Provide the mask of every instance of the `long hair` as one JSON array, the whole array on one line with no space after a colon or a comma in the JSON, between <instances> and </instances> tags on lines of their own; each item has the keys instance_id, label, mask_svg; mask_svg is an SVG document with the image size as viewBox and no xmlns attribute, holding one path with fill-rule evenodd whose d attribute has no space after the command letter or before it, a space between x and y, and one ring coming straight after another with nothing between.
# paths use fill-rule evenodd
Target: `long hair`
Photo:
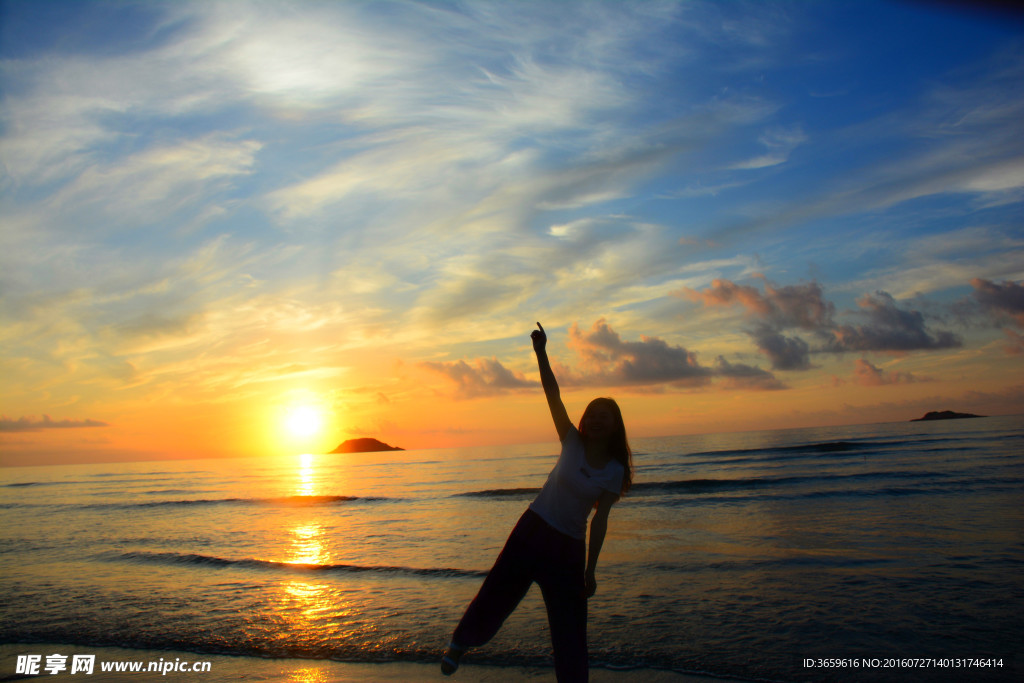
<instances>
[{"instance_id":1,"label":"long hair","mask_svg":"<svg viewBox=\"0 0 1024 683\"><path fill-rule=\"evenodd\" d=\"M593 400L588 405L579 422L578 430L582 439L586 441L586 433L584 429L587 414L591 409L600 405L608 407L616 419L616 426L609 438L609 455L623 466L624 473L620 495L625 495L631 487L633 477L632 454L628 442L624 422L620 408L613 398L601 397Z\"/></svg>"}]
</instances>

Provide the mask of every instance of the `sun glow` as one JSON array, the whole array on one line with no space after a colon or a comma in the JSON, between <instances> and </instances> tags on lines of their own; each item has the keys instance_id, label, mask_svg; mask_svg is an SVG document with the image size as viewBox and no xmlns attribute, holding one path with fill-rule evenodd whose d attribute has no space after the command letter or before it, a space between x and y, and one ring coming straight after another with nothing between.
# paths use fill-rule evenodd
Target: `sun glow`
<instances>
[{"instance_id":1,"label":"sun glow","mask_svg":"<svg viewBox=\"0 0 1024 683\"><path fill-rule=\"evenodd\" d=\"M299 406L290 410L286 418L286 426L289 433L294 437L305 439L317 436L320 432L323 426L324 421L321 413L318 409L311 406Z\"/></svg>"},{"instance_id":2,"label":"sun glow","mask_svg":"<svg viewBox=\"0 0 1024 683\"><path fill-rule=\"evenodd\" d=\"M314 395L303 392L301 396L286 397L267 409L265 427L268 439L267 443L272 451L281 454L319 453L330 449L331 435L336 429L335 417L329 405Z\"/></svg>"}]
</instances>

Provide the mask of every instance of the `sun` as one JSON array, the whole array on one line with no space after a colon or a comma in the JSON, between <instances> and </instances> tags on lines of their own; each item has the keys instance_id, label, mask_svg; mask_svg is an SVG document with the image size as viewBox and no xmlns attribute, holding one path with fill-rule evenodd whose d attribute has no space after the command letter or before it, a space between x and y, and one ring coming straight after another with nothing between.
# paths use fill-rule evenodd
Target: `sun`
<instances>
[{"instance_id":1,"label":"sun","mask_svg":"<svg viewBox=\"0 0 1024 683\"><path fill-rule=\"evenodd\" d=\"M324 421L323 416L320 410L311 406L300 406L290 409L285 419L285 425L290 435L295 438L308 439L319 435L323 427Z\"/></svg>"}]
</instances>

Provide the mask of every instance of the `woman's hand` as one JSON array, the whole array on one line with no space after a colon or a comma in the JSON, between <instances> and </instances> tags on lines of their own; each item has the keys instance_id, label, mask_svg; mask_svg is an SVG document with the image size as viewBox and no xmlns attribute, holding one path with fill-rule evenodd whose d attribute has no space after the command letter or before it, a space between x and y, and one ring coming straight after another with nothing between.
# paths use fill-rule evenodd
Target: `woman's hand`
<instances>
[{"instance_id":1,"label":"woman's hand","mask_svg":"<svg viewBox=\"0 0 1024 683\"><path fill-rule=\"evenodd\" d=\"M585 574L585 597L589 599L591 597L596 593L597 584L594 572L588 570Z\"/></svg>"},{"instance_id":2,"label":"woman's hand","mask_svg":"<svg viewBox=\"0 0 1024 683\"><path fill-rule=\"evenodd\" d=\"M532 331L531 336L535 352L539 352L545 350L547 339L546 334L543 328L539 322L537 322L538 330Z\"/></svg>"}]
</instances>

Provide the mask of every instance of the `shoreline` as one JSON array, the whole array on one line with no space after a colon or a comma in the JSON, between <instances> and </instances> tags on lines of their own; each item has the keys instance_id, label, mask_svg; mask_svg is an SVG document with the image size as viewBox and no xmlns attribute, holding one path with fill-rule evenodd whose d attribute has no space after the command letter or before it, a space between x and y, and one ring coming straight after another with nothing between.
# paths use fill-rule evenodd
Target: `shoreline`
<instances>
[{"instance_id":1,"label":"shoreline","mask_svg":"<svg viewBox=\"0 0 1024 683\"><path fill-rule=\"evenodd\" d=\"M554 669L545 667L506 667L465 662L453 676L446 677L440 673L440 653L436 664L409 662L346 662L329 660L281 659L244 656L202 654L172 650L135 649L115 647L97 647L48 643L12 644L0 644L0 681L45 680L81 680L96 683L117 683L132 680L151 680L156 676L169 681L195 680L210 683L288 681L294 683L342 683L372 681L395 682L436 680L469 683L491 683L554 680ZM733 679L655 669L614 670L592 667L590 680L595 683L706 683L716 681L739 683L739 679ZM170 671L165 674L145 671L150 662L169 667L175 661L181 664L209 663L208 671ZM41 655L39 669L36 675L16 673L18 655ZM71 674L72 655L95 655L94 671L90 676L82 672ZM45 670L48 656L56 653L67 657L66 670L54 675ZM103 672L101 663L139 664L143 671Z\"/></svg>"}]
</instances>

